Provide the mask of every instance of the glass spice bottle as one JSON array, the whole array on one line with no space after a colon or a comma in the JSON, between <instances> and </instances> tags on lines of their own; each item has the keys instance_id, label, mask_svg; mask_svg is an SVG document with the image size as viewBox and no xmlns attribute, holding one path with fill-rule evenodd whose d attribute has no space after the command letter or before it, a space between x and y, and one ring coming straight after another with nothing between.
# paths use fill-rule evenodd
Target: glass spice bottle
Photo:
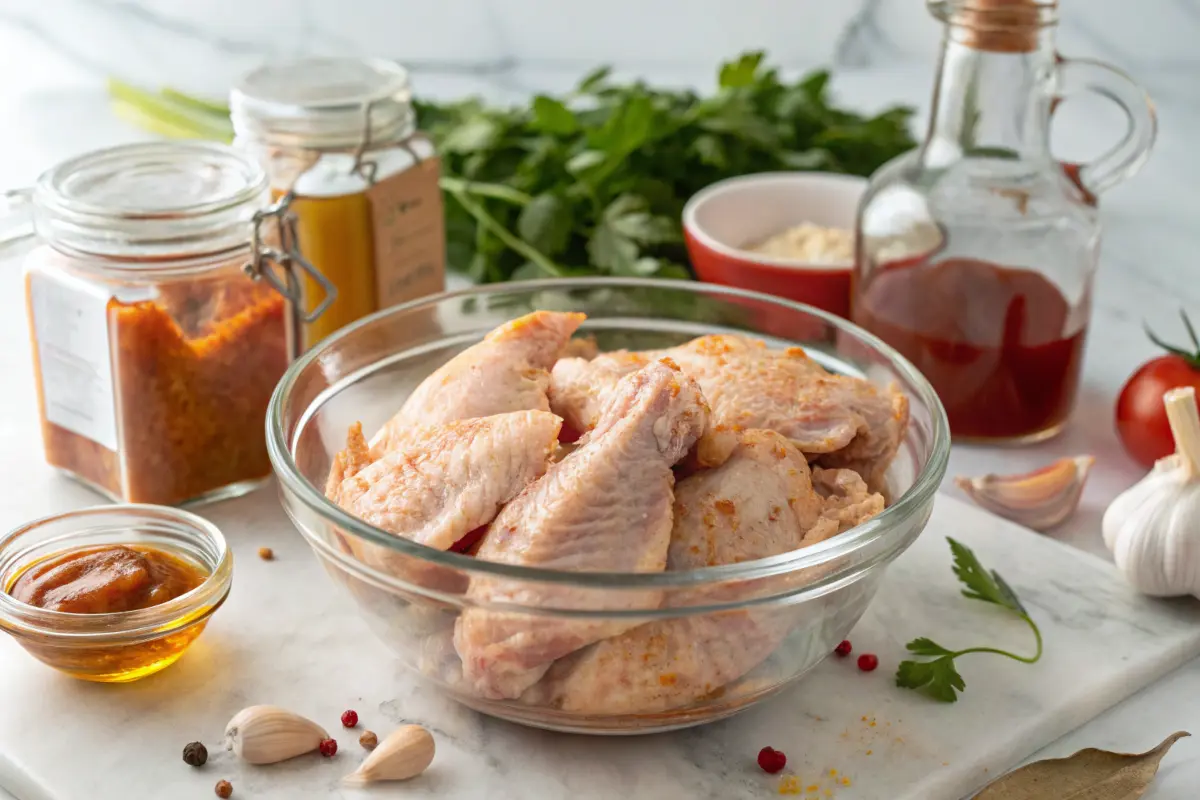
<instances>
[{"instance_id":1,"label":"glass spice bottle","mask_svg":"<svg viewBox=\"0 0 1200 800\"><path fill-rule=\"evenodd\" d=\"M1072 410L1080 375L1101 231L1093 196L1135 173L1145 159L1157 133L1153 107L1142 90L1121 72L1097 62L1056 58L1054 35L1058 9L1055 0L936 0L928 6L946 28L927 137L919 147L882 167L871 179L859 209L856 263L852 279L851 318L899 350L927 376L941 397L955 439L997 442L1038 441L1059 432ZM1093 162L1064 170L1049 152L1049 119L1058 100L1083 92L1095 92L1116 102L1126 113L1130 126L1117 146ZM933 241L932 249L896 249L896 241Z\"/></svg>"},{"instance_id":2,"label":"glass spice bottle","mask_svg":"<svg viewBox=\"0 0 1200 800\"><path fill-rule=\"evenodd\" d=\"M309 260L337 287L337 297L320 319L305 327L305 348L341 327L377 310L444 290L445 242L438 159L431 142L417 131L407 71L384 59L316 58L266 65L246 75L232 91L230 103L236 145L250 151L266 169L278 207L297 217L299 246ZM309 310L318 301L319 293L309 280L304 285Z\"/></svg>"},{"instance_id":3,"label":"glass spice bottle","mask_svg":"<svg viewBox=\"0 0 1200 800\"><path fill-rule=\"evenodd\" d=\"M296 270L312 272L288 244L295 238L285 225L267 230L270 200L266 175L253 160L225 145L175 142L121 146L85 154L45 172L27 198L38 243L25 259L24 275L41 425L47 462L117 501L169 505L231 496L251 490L271 473L263 430L268 400L294 352L297 323L288 298L298 297Z\"/></svg>"}]
</instances>

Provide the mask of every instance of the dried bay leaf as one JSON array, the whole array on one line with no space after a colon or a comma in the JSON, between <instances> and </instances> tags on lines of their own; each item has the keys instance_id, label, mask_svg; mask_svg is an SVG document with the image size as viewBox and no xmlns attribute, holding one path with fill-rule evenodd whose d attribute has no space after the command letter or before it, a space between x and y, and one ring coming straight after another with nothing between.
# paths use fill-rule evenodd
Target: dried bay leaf
<instances>
[{"instance_id":1,"label":"dried bay leaf","mask_svg":"<svg viewBox=\"0 0 1200 800\"><path fill-rule=\"evenodd\" d=\"M987 787L974 800L1136 800L1142 796L1154 778L1161 760L1177 740L1191 734L1177 731L1152 750L1139 754L1123 754L1091 748L1082 750L1066 758L1039 761L1015 770Z\"/></svg>"}]
</instances>

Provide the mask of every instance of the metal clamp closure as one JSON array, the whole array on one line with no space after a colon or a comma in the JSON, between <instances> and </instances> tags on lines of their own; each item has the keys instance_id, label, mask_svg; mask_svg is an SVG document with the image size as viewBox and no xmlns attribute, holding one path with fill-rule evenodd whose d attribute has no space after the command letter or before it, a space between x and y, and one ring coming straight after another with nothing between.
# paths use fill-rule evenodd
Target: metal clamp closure
<instances>
[{"instance_id":1,"label":"metal clamp closure","mask_svg":"<svg viewBox=\"0 0 1200 800\"><path fill-rule=\"evenodd\" d=\"M253 279L265 279L272 287L289 301L298 320L304 323L311 323L320 317L336 299L337 287L301 254L297 229L297 216L288 209L294 196L289 192L278 201L254 214L251 245L252 258L242 269ZM297 268L322 288L322 300L310 311L306 311L302 287ZM273 222L278 246L268 246L270 231L264 232L264 223Z\"/></svg>"}]
</instances>

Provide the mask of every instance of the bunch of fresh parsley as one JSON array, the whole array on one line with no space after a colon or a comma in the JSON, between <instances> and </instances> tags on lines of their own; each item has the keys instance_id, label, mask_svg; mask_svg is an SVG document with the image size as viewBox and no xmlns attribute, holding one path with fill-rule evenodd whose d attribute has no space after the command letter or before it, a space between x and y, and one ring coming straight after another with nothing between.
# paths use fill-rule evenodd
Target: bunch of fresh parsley
<instances>
[{"instance_id":1,"label":"bunch of fresh parsley","mask_svg":"<svg viewBox=\"0 0 1200 800\"><path fill-rule=\"evenodd\" d=\"M789 83L763 64L763 53L749 53L720 67L717 93L704 97L692 92L652 88L643 82L613 83L606 67L590 73L565 97L537 96L527 108L492 108L475 99L452 104L417 103L418 119L437 145L443 164L449 265L482 282L570 275L688 277L679 216L691 194L720 179L754 172L778 170L818 170L868 175L889 159L915 146L908 132L910 109L897 107L869 118L831 106L827 89L829 74L823 70Z\"/></svg>"},{"instance_id":2,"label":"bunch of fresh parsley","mask_svg":"<svg viewBox=\"0 0 1200 800\"><path fill-rule=\"evenodd\" d=\"M720 66L717 91L709 96L611 80L608 67L592 71L565 97L536 96L527 107L499 108L475 98L450 104L414 100L419 126L430 135L442 159L448 266L483 282L558 276L595 275L689 277L680 220L683 205L697 190L726 177L773 170L819 170L865 175L915 145L907 130L912 110L897 106L870 118L833 106L827 92L829 73L820 70L791 83L763 64L763 53L754 51ZM167 88L153 92L110 79L109 90L117 114L165 136L224 140L233 138L228 107Z\"/></svg>"},{"instance_id":3,"label":"bunch of fresh parsley","mask_svg":"<svg viewBox=\"0 0 1200 800\"><path fill-rule=\"evenodd\" d=\"M961 592L965 597L998 605L1016 614L1030 626L1036 638L1036 652L1030 658L992 647L973 647L956 651L944 647L923 636L906 644L908 651L919 656L933 657L931 661L902 661L896 674L896 686L918 690L941 702L955 702L959 692L965 691L965 681L955 668L955 658L974 653L991 653L1029 664L1037 662L1043 653L1043 643L1040 631L1010 585L995 571L984 568L971 549L947 536L954 559L954 573L966 588Z\"/></svg>"}]
</instances>

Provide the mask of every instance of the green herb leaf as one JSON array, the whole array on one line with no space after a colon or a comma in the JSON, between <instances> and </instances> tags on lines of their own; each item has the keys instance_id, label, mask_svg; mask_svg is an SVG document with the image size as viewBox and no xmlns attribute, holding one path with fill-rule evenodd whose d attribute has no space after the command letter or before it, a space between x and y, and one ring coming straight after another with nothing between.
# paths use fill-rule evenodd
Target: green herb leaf
<instances>
[{"instance_id":1,"label":"green herb leaf","mask_svg":"<svg viewBox=\"0 0 1200 800\"><path fill-rule=\"evenodd\" d=\"M724 167L729 162L722 139L718 136L706 133L698 136L692 146L701 162L719 169Z\"/></svg>"},{"instance_id":2,"label":"green herb leaf","mask_svg":"<svg viewBox=\"0 0 1200 800\"><path fill-rule=\"evenodd\" d=\"M634 275L634 265L638 258L639 250L637 244L617 231L609 224L602 222L588 241L587 250L593 264L601 269L616 275Z\"/></svg>"},{"instance_id":3,"label":"green herb leaf","mask_svg":"<svg viewBox=\"0 0 1200 800\"><path fill-rule=\"evenodd\" d=\"M904 661L900 663L896 675L896 686L918 690L939 701L951 703L958 699L958 692L965 690L965 681L954 667L954 655L946 655L928 662Z\"/></svg>"},{"instance_id":4,"label":"green herb leaf","mask_svg":"<svg viewBox=\"0 0 1200 800\"><path fill-rule=\"evenodd\" d=\"M647 210L649 205L645 199L634 195L622 195L604 210L604 222L622 236L642 244L658 244L680 241L681 237L674 219L651 215Z\"/></svg>"},{"instance_id":5,"label":"green herb leaf","mask_svg":"<svg viewBox=\"0 0 1200 800\"><path fill-rule=\"evenodd\" d=\"M737 60L724 63L720 68L718 81L721 88L737 88L750 86L754 82L758 69L762 62L765 54L761 51L744 53Z\"/></svg>"},{"instance_id":6,"label":"green herb leaf","mask_svg":"<svg viewBox=\"0 0 1200 800\"><path fill-rule=\"evenodd\" d=\"M547 256L556 256L564 252L572 232L573 215L571 206L562 198L552 193L546 193L537 196L523 208L517 220L517 229L520 237Z\"/></svg>"},{"instance_id":7,"label":"green herb leaf","mask_svg":"<svg viewBox=\"0 0 1200 800\"><path fill-rule=\"evenodd\" d=\"M990 572L981 564L971 549L947 536L953 558L953 571L961 583L968 588L961 593L966 597L996 604L1013 612L1028 624L1035 634L1037 648L1034 655L1028 657L991 647L974 647L956 651L944 647L923 636L907 643L907 650L917 656L934 657L932 661L904 661L899 664L895 677L897 686L920 691L941 702L956 702L959 692L965 691L965 683L955 666L955 660L963 655L988 653L1002 656L1027 664L1034 664L1042 657L1043 645L1040 630L1025 609L1012 587L994 570Z\"/></svg>"},{"instance_id":8,"label":"green herb leaf","mask_svg":"<svg viewBox=\"0 0 1200 800\"><path fill-rule=\"evenodd\" d=\"M921 637L908 643L906 647L908 651L918 655L933 656L949 655L953 652L939 645L927 638Z\"/></svg>"},{"instance_id":9,"label":"green herb leaf","mask_svg":"<svg viewBox=\"0 0 1200 800\"><path fill-rule=\"evenodd\" d=\"M582 78L577 86L577 92L581 94L591 93L602 87L611 73L611 67L607 66L601 66L588 73Z\"/></svg>"},{"instance_id":10,"label":"green herb leaf","mask_svg":"<svg viewBox=\"0 0 1200 800\"><path fill-rule=\"evenodd\" d=\"M1010 586L994 571L990 573L981 565L972 550L951 538L947 537L954 557L954 573L966 588L962 592L963 596L1002 606L1023 615L1026 611Z\"/></svg>"},{"instance_id":11,"label":"green herb leaf","mask_svg":"<svg viewBox=\"0 0 1200 800\"><path fill-rule=\"evenodd\" d=\"M646 143L652 129L654 113L654 108L649 97L640 93L636 93L626 99L599 130L591 132L587 137L591 148L604 151L610 160L620 160Z\"/></svg>"},{"instance_id":12,"label":"green herb leaf","mask_svg":"<svg viewBox=\"0 0 1200 800\"><path fill-rule=\"evenodd\" d=\"M605 162L607 157L603 151L597 150L584 150L569 159L565 166L567 171L574 174L578 174L586 171Z\"/></svg>"},{"instance_id":13,"label":"green herb leaf","mask_svg":"<svg viewBox=\"0 0 1200 800\"><path fill-rule=\"evenodd\" d=\"M540 94L533 101L533 117L531 125L534 129L557 135L569 135L575 133L579 127L576 117L562 102Z\"/></svg>"},{"instance_id":14,"label":"green herb leaf","mask_svg":"<svg viewBox=\"0 0 1200 800\"><path fill-rule=\"evenodd\" d=\"M472 153L492 146L498 138L501 131L499 125L493 120L483 116L477 116L468 120L448 133L439 144L439 149L448 154L459 153L463 154Z\"/></svg>"},{"instance_id":15,"label":"green herb leaf","mask_svg":"<svg viewBox=\"0 0 1200 800\"><path fill-rule=\"evenodd\" d=\"M804 151L789 152L782 154L782 161L788 168L798 170L817 170L828 169L836 165L829 151L822 148L812 148Z\"/></svg>"}]
</instances>

